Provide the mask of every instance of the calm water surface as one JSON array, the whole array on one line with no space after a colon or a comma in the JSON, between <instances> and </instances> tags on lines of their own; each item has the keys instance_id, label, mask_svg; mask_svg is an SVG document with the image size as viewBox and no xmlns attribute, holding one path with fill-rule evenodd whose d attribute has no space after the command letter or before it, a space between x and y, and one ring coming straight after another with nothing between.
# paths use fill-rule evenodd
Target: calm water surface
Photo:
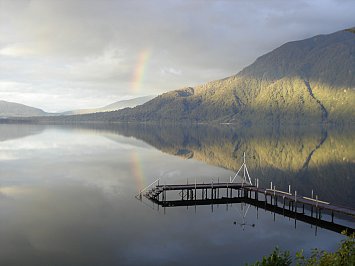
<instances>
[{"instance_id":1,"label":"calm water surface","mask_svg":"<svg viewBox=\"0 0 355 266\"><path fill-rule=\"evenodd\" d=\"M289 131L271 130L262 133L257 130L236 131L230 128L168 128L141 126L105 126L85 127L22 125L0 125L0 265L220 265L227 264L242 265L247 262L252 262L271 252L276 245L293 252L302 249L309 250L316 247L330 251L336 249L338 242L344 237L339 234L298 221L243 204L167 208L165 211L147 200L139 201L135 197L138 191L159 177L166 183L172 183L201 182L210 182L212 177L227 181L240 166L242 153L246 151L251 177L260 177L262 185L268 186L270 180L281 189L285 189L290 185L305 195L314 189L322 199L354 207L355 169L354 135L352 130L338 132L334 130L309 132L304 130ZM336 219L354 227L354 220L337 217Z\"/></svg>"}]
</instances>

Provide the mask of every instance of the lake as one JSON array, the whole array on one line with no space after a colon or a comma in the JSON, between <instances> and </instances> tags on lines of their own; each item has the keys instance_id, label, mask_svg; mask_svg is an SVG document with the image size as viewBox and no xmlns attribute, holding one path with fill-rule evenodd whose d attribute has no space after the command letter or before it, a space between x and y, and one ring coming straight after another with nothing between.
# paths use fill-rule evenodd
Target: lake
<instances>
[{"instance_id":1,"label":"lake","mask_svg":"<svg viewBox=\"0 0 355 266\"><path fill-rule=\"evenodd\" d=\"M301 195L310 196L312 190L322 200L355 208L355 131L350 128L250 128L236 129L229 125L207 126L165 126L120 124L106 125L57 126L1 124L0 132L0 265L222 265L226 264L239 265L255 262L278 246L283 250L290 250L292 255L303 248L307 255L313 247L333 251L344 238L341 234L242 203L188 207L160 208L147 199L136 200L137 193L158 178L165 184L185 184L189 182L211 182L212 178L227 181L240 168L244 151L251 178L259 178L261 187L269 187L271 181L279 190L287 190L289 185ZM344 217L335 217L335 221L355 228L355 219Z\"/></svg>"}]
</instances>

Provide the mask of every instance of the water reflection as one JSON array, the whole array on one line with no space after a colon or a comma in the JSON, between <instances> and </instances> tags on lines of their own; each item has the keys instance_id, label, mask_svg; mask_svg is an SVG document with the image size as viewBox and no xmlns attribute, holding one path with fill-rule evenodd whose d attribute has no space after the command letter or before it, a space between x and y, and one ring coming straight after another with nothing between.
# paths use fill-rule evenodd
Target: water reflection
<instances>
[{"instance_id":1,"label":"water reflection","mask_svg":"<svg viewBox=\"0 0 355 266\"><path fill-rule=\"evenodd\" d=\"M0 124L0 141L4 141L14 139L23 138L27 136L38 134L40 134L45 128L45 126L26 124L27 125L11 124Z\"/></svg>"},{"instance_id":2,"label":"water reflection","mask_svg":"<svg viewBox=\"0 0 355 266\"><path fill-rule=\"evenodd\" d=\"M297 222L303 222L315 227L317 233L318 227L326 229L340 234L345 231L349 234L355 233L355 224L339 218L334 219L333 215L328 212L321 213L318 209L305 206L298 206L294 209L289 205L283 205L276 202L268 202L264 200L251 197L247 195L240 195L240 197L238 192L238 196L232 197L225 197L225 196L214 198L199 198L201 195L196 199L166 200L160 200L159 198L149 199L158 206L162 207L165 215L166 212L166 208L181 207L194 207L196 212L197 206L203 206L207 205L211 206L212 213L216 206L222 205L227 207L226 209L233 204L239 203L242 210L241 220L234 221L234 224L239 224L244 232L246 226L255 227L255 223L251 224L246 221L249 208L252 206L256 209L258 217L258 209L268 211L274 215L274 220L276 219L276 215L293 219L295 230L297 227ZM149 204L145 203L143 198L140 198L141 202L149 207ZM349 219L349 217L345 217L345 219Z\"/></svg>"},{"instance_id":3,"label":"water reflection","mask_svg":"<svg viewBox=\"0 0 355 266\"><path fill-rule=\"evenodd\" d=\"M166 126L130 124L106 125L96 125L96 130L109 132L140 139L166 153L189 159L195 159L213 165L231 170L237 171L242 160L243 152L247 154L247 162L252 176L260 178L261 186L268 187L271 181L280 189L287 190L289 185L301 194L310 196L312 190L321 198L334 203L354 207L355 197L353 192L355 188L355 181L353 177L355 172L355 128L347 127L328 128L313 126L315 127L261 128L248 128L238 129L228 126L217 126L213 127L200 125L185 126Z\"/></svg>"},{"instance_id":4,"label":"water reflection","mask_svg":"<svg viewBox=\"0 0 355 266\"><path fill-rule=\"evenodd\" d=\"M158 212L136 200L133 195L160 176L170 183L180 183L188 180L210 181L213 176L227 180L239 166L242 153L246 152L250 174L281 185L290 183L308 190L313 184L305 184L304 176L294 179L312 150L319 144L322 132L310 132L302 129L285 132L281 129L269 129L262 131L252 129L238 130L228 127L185 127L181 128L125 125L67 126L14 126L2 125L0 147L0 265L9 265L218 265L233 262L238 265L254 261L271 252L276 245L293 251L317 247L321 249L334 250L342 236L320 228L316 238L309 224L299 222L295 231L293 221L278 215L275 220L273 214L251 206L246 217L244 230L238 224L243 222L240 218L240 203L226 206L222 205L206 206L171 208L164 214L162 207ZM329 200L326 181L337 190L335 197L345 204L353 200L354 180L344 178L354 174L354 140L352 132L346 131L342 134L329 130L327 139L313 154L307 169L309 182L316 183L321 194ZM336 177L329 175L327 171L340 171ZM246 224L256 224L252 228Z\"/></svg>"}]
</instances>

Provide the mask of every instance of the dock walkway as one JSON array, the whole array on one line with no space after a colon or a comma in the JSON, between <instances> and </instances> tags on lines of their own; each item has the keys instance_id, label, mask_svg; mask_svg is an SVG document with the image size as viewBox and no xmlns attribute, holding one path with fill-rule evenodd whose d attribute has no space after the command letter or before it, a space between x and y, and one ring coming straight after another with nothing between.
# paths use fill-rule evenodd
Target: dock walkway
<instances>
[{"instance_id":1,"label":"dock walkway","mask_svg":"<svg viewBox=\"0 0 355 266\"><path fill-rule=\"evenodd\" d=\"M313 191L311 197L307 197L297 194L297 190L291 193L291 187L289 186L288 192L277 190L272 183L269 189L259 187L259 180L255 179L254 185L252 182L245 161L245 153L244 155L244 162L233 178L231 177L229 182L216 182L204 183L195 183L177 184L159 184L160 179L156 180L148 186L140 191L136 197L141 200L143 195L160 206L167 207L215 204L221 204L225 202L242 202L266 209L270 209L270 205L275 212L287 213L290 217L291 214L300 216L304 221L310 221L314 224L314 218L325 225L324 227L334 227L334 214L346 215L351 221L355 221L355 209L337 205L318 199L317 194L314 198ZM177 193L171 193L178 197L178 199L168 199L167 195L169 191L180 191ZM331 216L331 221L322 221L322 214L327 213ZM344 228L354 232L355 228L346 227L337 227L337 230ZM239 182L234 182L237 177L243 181ZM237 175L242 171L243 177Z\"/></svg>"},{"instance_id":2,"label":"dock walkway","mask_svg":"<svg viewBox=\"0 0 355 266\"><path fill-rule=\"evenodd\" d=\"M249 195L246 197L251 198L258 199L263 196L265 201L268 202L269 197L270 202L276 205L281 202L283 206L289 204L294 210L298 206L307 206L316 210L327 210L334 214L335 213L339 213L350 216L355 217L355 209L335 205L327 202L312 198L310 198L299 195L272 189L259 188L247 183L234 183L224 182L222 183L197 183L193 184L167 185L157 185L143 195L150 199L159 199L160 194L163 201L167 201L166 194L167 191L181 191L180 195L184 201L184 199L197 200L197 195L201 195L202 198L207 198L209 194L211 199L219 198L222 190L226 191L226 197L230 197L233 195L233 191L236 191L238 195ZM203 190L203 192L197 193L198 190Z\"/></svg>"}]
</instances>

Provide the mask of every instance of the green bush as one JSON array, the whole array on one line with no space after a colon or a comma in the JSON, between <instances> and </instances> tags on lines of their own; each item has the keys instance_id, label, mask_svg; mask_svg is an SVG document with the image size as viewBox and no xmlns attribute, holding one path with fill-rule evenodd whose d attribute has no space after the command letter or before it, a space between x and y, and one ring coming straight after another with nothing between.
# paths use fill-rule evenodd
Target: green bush
<instances>
[{"instance_id":1,"label":"green bush","mask_svg":"<svg viewBox=\"0 0 355 266\"><path fill-rule=\"evenodd\" d=\"M334 253L316 249L313 249L310 257L306 258L303 254L303 250L296 252L295 265L300 266L313 266L317 265L322 266L355 266L355 234L352 234L345 239L341 241L340 246ZM274 251L268 256L264 256L261 261L258 261L250 266L287 266L292 264L292 258L289 251L282 252L276 247ZM344 231L343 234L347 234Z\"/></svg>"},{"instance_id":2,"label":"green bush","mask_svg":"<svg viewBox=\"0 0 355 266\"><path fill-rule=\"evenodd\" d=\"M292 261L292 258L289 251L282 252L276 247L272 253L268 256L264 256L261 262L258 261L253 264L250 265L252 266L282 266L291 265Z\"/></svg>"}]
</instances>

